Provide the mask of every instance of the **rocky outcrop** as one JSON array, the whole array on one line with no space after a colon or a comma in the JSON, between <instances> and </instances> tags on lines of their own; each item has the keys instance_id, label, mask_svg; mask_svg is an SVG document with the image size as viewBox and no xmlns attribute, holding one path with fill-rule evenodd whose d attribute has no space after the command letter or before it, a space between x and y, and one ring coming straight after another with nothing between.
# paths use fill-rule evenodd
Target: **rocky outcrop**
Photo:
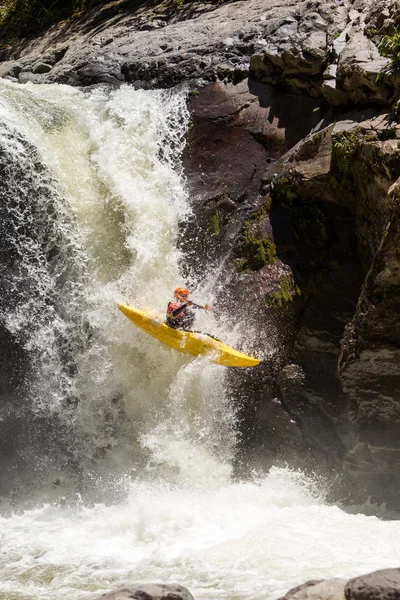
<instances>
[{"instance_id":1,"label":"rocky outcrop","mask_svg":"<svg viewBox=\"0 0 400 600\"><path fill-rule=\"evenodd\" d=\"M339 376L349 402L347 414L350 421L357 426L353 428L349 453L344 464L345 471L351 474L360 487L364 487L368 481L375 489L375 497L396 506L400 485L400 480L398 476L400 456L399 435L400 414L397 400L400 393L400 332L398 319L400 306L400 280L399 276L400 246L399 228L400 217L396 182L389 191L388 203L392 210L364 282L354 318L346 328L342 343L342 349L339 364Z\"/></svg>"},{"instance_id":2,"label":"rocky outcrop","mask_svg":"<svg viewBox=\"0 0 400 600\"><path fill-rule=\"evenodd\" d=\"M198 86L207 82L226 79L237 83L250 75L251 79L291 92L306 94L325 101L333 107L355 104L388 104L396 97L399 87L399 78L384 71L390 60L380 56L377 47L382 33L389 31L395 21L395 2L389 5L383 0L373 4L366 0L350 5L343 0L277 1L248 0L244 2L224 2L216 6L212 3L197 2L149 4L132 10L128 2L94 8L78 20L55 26L39 39L14 44L0 68L1 75L24 82L56 82L80 85L103 83L118 85L125 81L141 87L169 87L184 81ZM380 32L377 37L370 32Z\"/></svg>"},{"instance_id":3,"label":"rocky outcrop","mask_svg":"<svg viewBox=\"0 0 400 600\"><path fill-rule=\"evenodd\" d=\"M316 257L308 256L307 267L315 266L310 274L294 258L293 272L301 291L307 295L306 307L301 317L292 359L304 373L304 380L287 399L284 368L282 392L288 403L293 396L291 415L302 411L303 432L310 414L318 407L331 422L346 450L342 456L344 471L352 482L353 497L363 498L367 492L378 502L385 501L396 507L399 488L397 477L398 457L396 399L399 393L398 364L398 240L398 204L395 200L397 184L390 187L398 178L400 132L396 124L379 128L382 123L390 124L390 117L382 115L371 120L353 124L352 129L343 130L349 123L338 123L296 147L282 160L283 178L276 183L272 195L289 216L299 214L296 208L311 202L321 211L318 226L314 233L320 241L325 238ZM309 439L318 428L314 426L305 433ZM306 403L305 418L299 395ZM303 222L310 235L312 223ZM318 283L318 271L323 278ZM395 139L384 140L389 135ZM281 248L277 243L278 255Z\"/></svg>"},{"instance_id":4,"label":"rocky outcrop","mask_svg":"<svg viewBox=\"0 0 400 600\"><path fill-rule=\"evenodd\" d=\"M398 288L397 189L400 129L387 113L353 111L334 124L319 123L320 130L312 131L311 106L305 112L307 119L297 121L300 131L304 123L312 132L296 144L295 134L282 145L270 143L276 135L270 123L267 141L255 128L272 110L270 105L248 95L245 82L236 86L213 84L191 99L193 123L184 162L193 196L194 217L187 238L198 241L194 253L204 270L196 268L199 276L223 263L225 268L215 280L224 293L220 308L246 321L247 336L253 336L252 346L264 357L263 367L253 373L231 374L231 393L240 400L238 408L243 435L238 465L242 474L250 464L258 469L282 462L331 474L345 473L335 493L358 503L367 495L397 507L397 418L395 398L398 394L397 292ZM231 129L249 132L255 139L251 156L261 155L259 165L240 160L243 141L232 143ZM207 136L195 138L199 126L212 132L218 143L203 143ZM259 173L263 160L261 144L269 161L263 178ZM242 301L245 297L252 304L251 316ZM254 119L245 118L249 109Z\"/></svg>"}]
</instances>

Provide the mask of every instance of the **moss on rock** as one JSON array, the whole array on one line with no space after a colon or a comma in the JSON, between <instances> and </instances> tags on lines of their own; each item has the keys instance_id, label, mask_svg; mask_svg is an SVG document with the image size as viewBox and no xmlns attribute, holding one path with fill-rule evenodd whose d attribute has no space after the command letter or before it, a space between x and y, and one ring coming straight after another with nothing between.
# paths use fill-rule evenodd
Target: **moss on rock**
<instances>
[{"instance_id":1,"label":"moss on rock","mask_svg":"<svg viewBox=\"0 0 400 600\"><path fill-rule=\"evenodd\" d=\"M272 237L265 232L264 222L268 217L271 206L271 198L268 194L265 199L265 202L259 210L253 213L249 219L244 222L243 229L243 236L235 263L236 269L242 272L249 271L257 271L266 265L270 265L274 264L277 258L276 251L276 246Z\"/></svg>"},{"instance_id":2,"label":"moss on rock","mask_svg":"<svg viewBox=\"0 0 400 600\"><path fill-rule=\"evenodd\" d=\"M221 211L217 208L214 213L211 215L210 220L212 235L215 237L219 237L221 233L222 217Z\"/></svg>"},{"instance_id":3,"label":"moss on rock","mask_svg":"<svg viewBox=\"0 0 400 600\"><path fill-rule=\"evenodd\" d=\"M286 276L281 280L276 288L271 295L271 298L268 305L278 308L283 308L289 303L293 302L296 296L300 296L301 292L300 288L295 282L293 276Z\"/></svg>"}]
</instances>

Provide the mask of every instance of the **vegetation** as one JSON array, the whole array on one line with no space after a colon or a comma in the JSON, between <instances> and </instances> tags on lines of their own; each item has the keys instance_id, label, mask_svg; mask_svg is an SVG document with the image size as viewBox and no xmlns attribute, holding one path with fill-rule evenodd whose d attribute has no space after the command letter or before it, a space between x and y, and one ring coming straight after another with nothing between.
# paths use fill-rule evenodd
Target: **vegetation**
<instances>
[{"instance_id":1,"label":"vegetation","mask_svg":"<svg viewBox=\"0 0 400 600\"><path fill-rule=\"evenodd\" d=\"M243 265L244 269L258 270L267 264L273 264L276 260L276 248L275 244L271 239L267 237L260 239L257 238L255 232L251 227L247 226L244 232L244 239L241 250L245 261Z\"/></svg>"},{"instance_id":2,"label":"vegetation","mask_svg":"<svg viewBox=\"0 0 400 600\"><path fill-rule=\"evenodd\" d=\"M219 237L221 232L222 219L222 215L220 210L218 209L212 214L211 219L212 236Z\"/></svg>"},{"instance_id":3,"label":"vegetation","mask_svg":"<svg viewBox=\"0 0 400 600\"><path fill-rule=\"evenodd\" d=\"M400 70L400 27L398 27L393 35L384 35L379 45L379 51L382 56L391 58L391 66L393 69Z\"/></svg>"},{"instance_id":4,"label":"vegetation","mask_svg":"<svg viewBox=\"0 0 400 600\"><path fill-rule=\"evenodd\" d=\"M50 26L62 20L79 18L87 9L99 2L99 0L0 0L0 20L1 36L3 40L18 38L33 35Z\"/></svg>"},{"instance_id":5,"label":"vegetation","mask_svg":"<svg viewBox=\"0 0 400 600\"><path fill-rule=\"evenodd\" d=\"M338 171L342 174L348 174L351 169L352 164L351 159L355 153L357 145L357 131L352 131L350 132L342 132L336 135L333 140L332 165L333 171Z\"/></svg>"},{"instance_id":6,"label":"vegetation","mask_svg":"<svg viewBox=\"0 0 400 600\"><path fill-rule=\"evenodd\" d=\"M255 271L260 269L264 266L274 264L277 258L276 253L276 247L274 241L267 235L263 231L263 224L268 215L271 205L271 198L267 195L266 201L262 208L251 215L250 219L244 221L243 234L243 238L239 248L239 256L236 260L236 266L237 270L243 272L251 270Z\"/></svg>"},{"instance_id":7,"label":"vegetation","mask_svg":"<svg viewBox=\"0 0 400 600\"><path fill-rule=\"evenodd\" d=\"M338 242L334 221L331 214L329 203L317 200L313 201L303 197L301 193L301 181L297 180L296 176L290 175L282 180L274 187L271 217L275 224L274 234L277 254L281 261L291 267L293 276L280 282L279 287L271 294L271 305L278 307L286 307L295 300L304 303L312 295L317 295L328 286L332 284L334 277L334 264L337 252L345 253L347 249ZM346 153L349 148L340 148Z\"/></svg>"},{"instance_id":8,"label":"vegetation","mask_svg":"<svg viewBox=\"0 0 400 600\"><path fill-rule=\"evenodd\" d=\"M279 283L277 287L274 291L271 296L271 300L270 304L277 308L281 308L293 301L296 296L301 295L301 291L299 287L295 282L292 276L285 276Z\"/></svg>"}]
</instances>

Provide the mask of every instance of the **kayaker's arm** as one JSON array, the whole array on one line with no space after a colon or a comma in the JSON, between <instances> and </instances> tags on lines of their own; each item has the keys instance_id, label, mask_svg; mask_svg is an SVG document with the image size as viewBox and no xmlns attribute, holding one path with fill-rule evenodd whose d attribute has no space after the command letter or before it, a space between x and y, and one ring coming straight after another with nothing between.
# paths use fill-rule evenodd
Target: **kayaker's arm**
<instances>
[{"instance_id":1,"label":"kayaker's arm","mask_svg":"<svg viewBox=\"0 0 400 600\"><path fill-rule=\"evenodd\" d=\"M173 318L177 318L188 306L192 306L195 308L203 309L206 310L210 310L210 308L207 304L203 306L197 304L191 301L188 301L177 308L172 310L170 316Z\"/></svg>"},{"instance_id":2,"label":"kayaker's arm","mask_svg":"<svg viewBox=\"0 0 400 600\"><path fill-rule=\"evenodd\" d=\"M190 303L186 303L184 304L183 304L177 308L176 308L171 311L171 315L173 318L177 318L186 308L189 304Z\"/></svg>"}]
</instances>

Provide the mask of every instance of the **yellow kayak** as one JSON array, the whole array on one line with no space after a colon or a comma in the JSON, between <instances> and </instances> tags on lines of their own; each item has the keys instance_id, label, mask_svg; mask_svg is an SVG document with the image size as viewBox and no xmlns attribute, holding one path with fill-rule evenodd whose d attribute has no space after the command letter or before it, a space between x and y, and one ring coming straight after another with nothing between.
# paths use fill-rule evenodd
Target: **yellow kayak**
<instances>
[{"instance_id":1,"label":"yellow kayak","mask_svg":"<svg viewBox=\"0 0 400 600\"><path fill-rule=\"evenodd\" d=\"M233 367L249 367L258 365L260 360L239 352L227 345L205 334L175 329L168 326L157 318L145 311L131 308L123 304L117 304L118 307L125 316L138 327L157 339L181 352L189 353L195 356L204 355L208 355L211 361L221 365Z\"/></svg>"}]
</instances>

